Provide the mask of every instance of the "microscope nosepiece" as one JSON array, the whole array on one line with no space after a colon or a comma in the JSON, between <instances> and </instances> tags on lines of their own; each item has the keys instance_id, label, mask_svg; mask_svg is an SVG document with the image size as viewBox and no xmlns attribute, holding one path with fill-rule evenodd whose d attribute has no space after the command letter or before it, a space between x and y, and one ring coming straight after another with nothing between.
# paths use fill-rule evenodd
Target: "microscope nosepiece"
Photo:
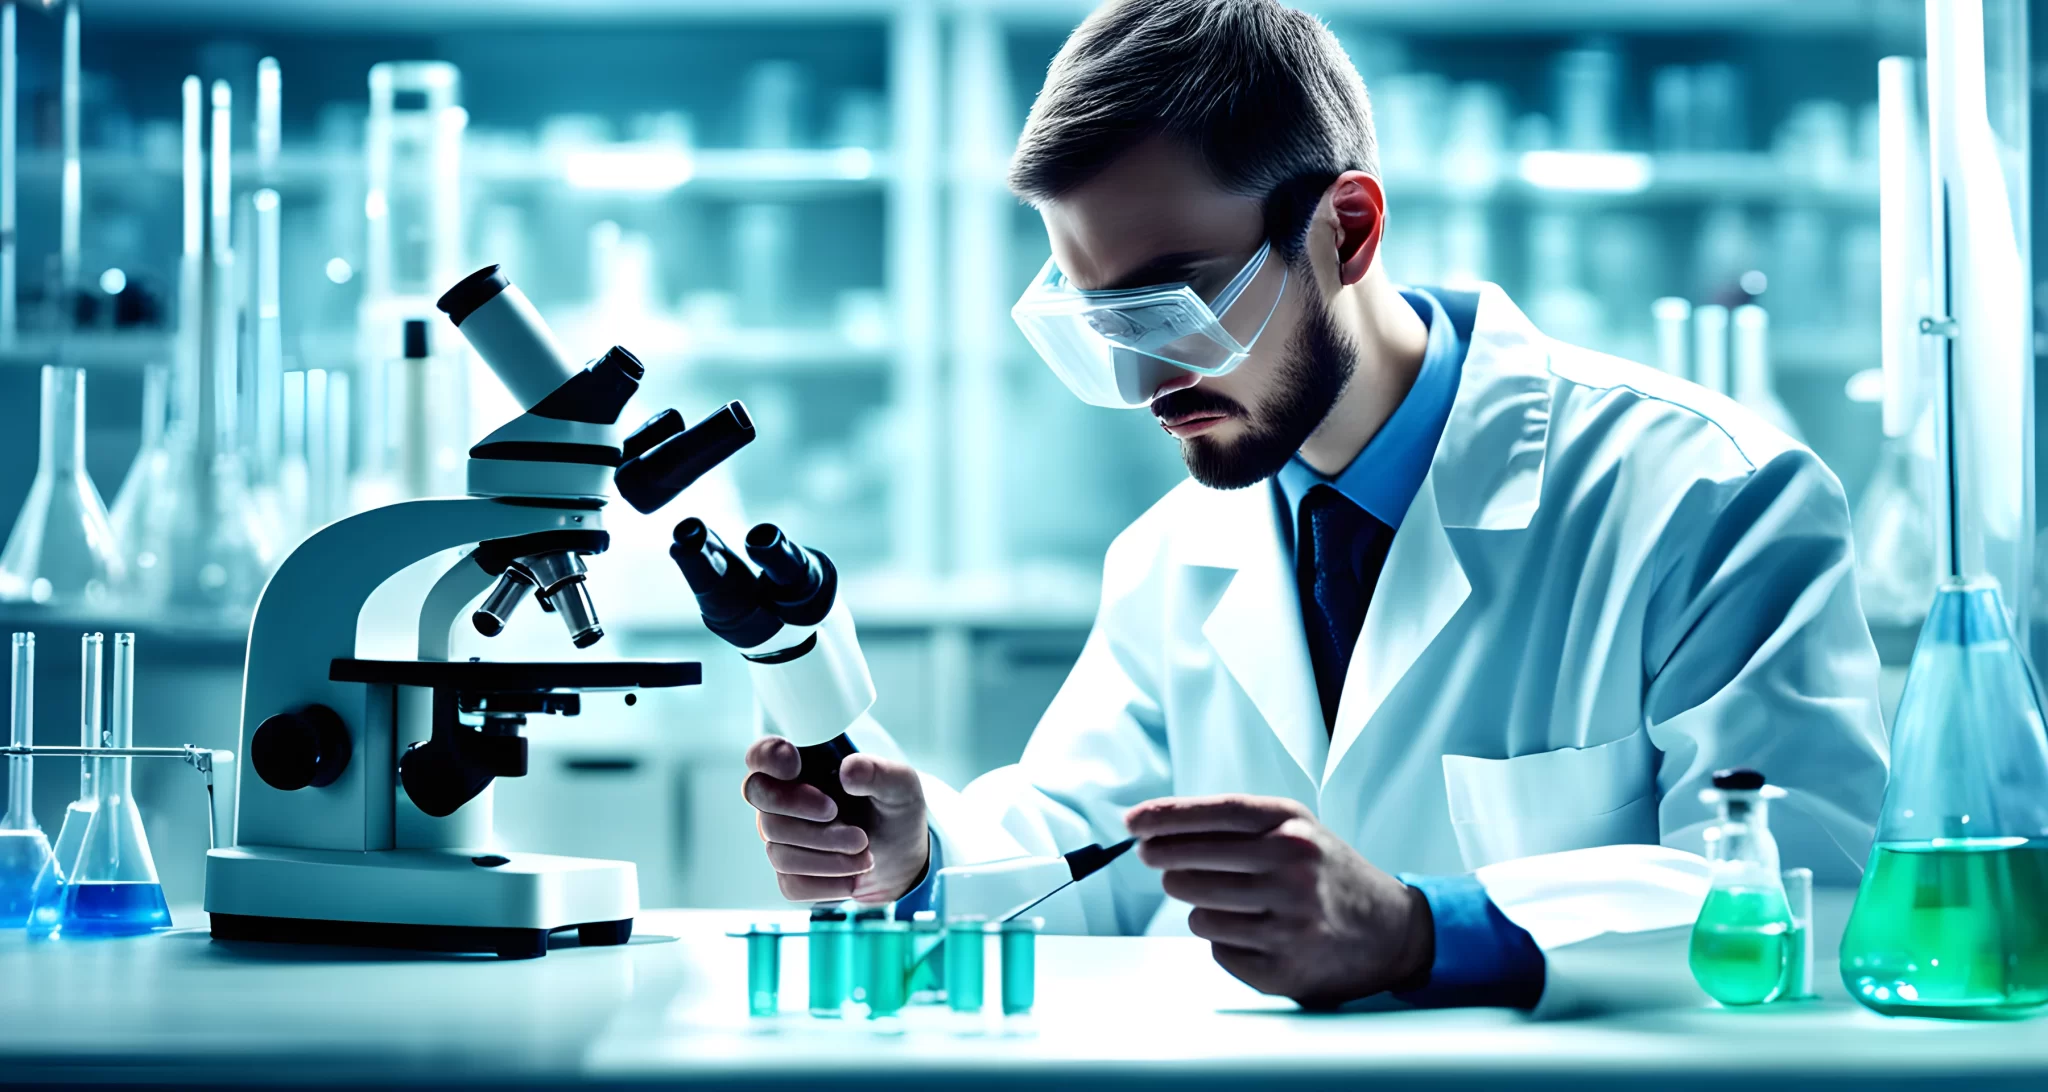
<instances>
[{"instance_id":1,"label":"microscope nosepiece","mask_svg":"<svg viewBox=\"0 0 2048 1092\"><path fill-rule=\"evenodd\" d=\"M602 638L603 632L583 579L579 577L564 584L546 598L548 602L563 620L575 648L588 648Z\"/></svg>"},{"instance_id":2,"label":"microscope nosepiece","mask_svg":"<svg viewBox=\"0 0 2048 1092\"><path fill-rule=\"evenodd\" d=\"M536 584L533 578L517 565L506 569L478 609L472 614L472 622L478 633L492 638L502 632L510 617L527 594L535 589Z\"/></svg>"}]
</instances>

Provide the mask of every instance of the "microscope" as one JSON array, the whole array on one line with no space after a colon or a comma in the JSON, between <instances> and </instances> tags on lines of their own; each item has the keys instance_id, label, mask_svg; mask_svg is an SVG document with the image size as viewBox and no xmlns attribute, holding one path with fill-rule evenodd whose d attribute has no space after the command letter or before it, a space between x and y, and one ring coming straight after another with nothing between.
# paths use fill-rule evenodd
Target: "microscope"
<instances>
[{"instance_id":1,"label":"microscope","mask_svg":"<svg viewBox=\"0 0 2048 1092\"><path fill-rule=\"evenodd\" d=\"M204 899L215 939L364 945L530 957L546 955L549 934L573 928L584 945L624 944L639 908L634 865L624 862L494 850L491 782L527 772L527 742L519 733L529 715L578 715L582 693L674 687L700 683L699 663L647 661L497 662L450 660L451 630L481 595L468 620L484 637L495 636L529 595L562 621L570 644L587 649L604 633L585 581L586 561L609 548L601 512L612 489L642 512L653 512L754 438L753 424L737 401L691 427L671 408L629 432L617 422L645 372L639 360L619 346L576 371L524 294L491 265L455 284L437 303L526 410L469 450L466 496L408 500L349 516L310 535L282 562L260 596L250 631L241 716L241 750L254 777L239 778L236 844L209 852ZM374 592L380 612L399 593L401 616L417 634L414 659L362 659L357 647Z\"/></svg>"}]
</instances>

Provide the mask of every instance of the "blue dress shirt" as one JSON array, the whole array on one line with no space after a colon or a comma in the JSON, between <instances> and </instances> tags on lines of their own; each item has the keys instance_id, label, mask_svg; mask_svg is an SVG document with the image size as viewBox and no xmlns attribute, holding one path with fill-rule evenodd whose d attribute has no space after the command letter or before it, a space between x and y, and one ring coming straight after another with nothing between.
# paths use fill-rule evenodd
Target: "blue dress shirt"
<instances>
[{"instance_id":1,"label":"blue dress shirt","mask_svg":"<svg viewBox=\"0 0 2048 1092\"><path fill-rule=\"evenodd\" d=\"M1283 513L1278 522L1290 542L1302 498L1317 484L1330 484L1380 522L1397 530L1425 479L1457 393L1467 342L1450 316L1436 293L1413 287L1401 293L1429 328L1422 364L1407 395L1355 459L1332 479L1323 475L1296 456L1276 475L1277 497ZM1419 1006L1500 1005L1530 1009L1541 995L1545 967L1541 952L1527 933L1503 915L1472 876L1434 877L1403 874L1398 878L1422 892L1430 905L1435 927L1435 957L1426 983L1397 995Z\"/></svg>"}]
</instances>

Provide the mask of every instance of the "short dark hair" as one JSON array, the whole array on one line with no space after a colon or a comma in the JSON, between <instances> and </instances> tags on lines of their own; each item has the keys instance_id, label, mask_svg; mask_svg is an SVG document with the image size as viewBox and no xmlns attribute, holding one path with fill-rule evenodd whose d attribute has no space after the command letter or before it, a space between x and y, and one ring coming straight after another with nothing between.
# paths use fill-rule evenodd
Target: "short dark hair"
<instances>
[{"instance_id":1,"label":"short dark hair","mask_svg":"<svg viewBox=\"0 0 2048 1092\"><path fill-rule=\"evenodd\" d=\"M1219 183L1231 191L1267 200L1269 232L1284 252L1295 254L1316 200L1336 176L1351 169L1379 175L1368 96L1360 75L1333 34L1318 19L1272 0L1110 0L1084 20L1054 58L1018 143L1008 178L1012 191L1031 204L1059 197L1093 178L1130 147L1157 134L1181 141L1198 153Z\"/></svg>"}]
</instances>

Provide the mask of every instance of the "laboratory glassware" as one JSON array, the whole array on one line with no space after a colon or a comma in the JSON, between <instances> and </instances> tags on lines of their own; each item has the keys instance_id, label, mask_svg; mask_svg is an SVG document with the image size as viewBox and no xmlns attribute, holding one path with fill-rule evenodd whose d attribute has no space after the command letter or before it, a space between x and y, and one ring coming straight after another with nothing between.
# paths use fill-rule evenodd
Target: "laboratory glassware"
<instances>
[{"instance_id":1,"label":"laboratory glassware","mask_svg":"<svg viewBox=\"0 0 2048 1092\"><path fill-rule=\"evenodd\" d=\"M50 860L50 846L33 813L32 758L24 755L9 757L8 806L4 818L0 818L0 928L22 928L28 920L35 881ZM34 633L20 632L11 635L11 703L10 740L13 747L24 748L33 745L34 663Z\"/></svg>"},{"instance_id":2,"label":"laboratory glassware","mask_svg":"<svg viewBox=\"0 0 2048 1092\"><path fill-rule=\"evenodd\" d=\"M911 923L884 919L864 922L856 936L856 943L865 949L867 977L865 995L869 1018L875 1020L897 1016L906 1001L912 944Z\"/></svg>"},{"instance_id":3,"label":"laboratory glassware","mask_svg":"<svg viewBox=\"0 0 2048 1092\"><path fill-rule=\"evenodd\" d=\"M175 462L165 436L170 414L171 369L164 365L154 364L144 367L140 447L120 485L109 513L110 524L128 570L125 598L140 609L162 602L167 571L157 544L147 532L145 513L152 497L175 487Z\"/></svg>"},{"instance_id":4,"label":"laboratory glassware","mask_svg":"<svg viewBox=\"0 0 2048 1092\"><path fill-rule=\"evenodd\" d=\"M42 368L39 455L35 476L0 558L0 600L76 609L102 606L122 588L127 569L105 508L85 468L85 374L82 368L51 365Z\"/></svg>"},{"instance_id":5,"label":"laboratory glassware","mask_svg":"<svg viewBox=\"0 0 2048 1092\"><path fill-rule=\"evenodd\" d=\"M1728 373L1728 338L1729 312L1727 307L1715 304L1697 306L1692 312L1693 330L1693 370L1690 378L1699 385L1717 393L1729 394Z\"/></svg>"},{"instance_id":6,"label":"laboratory glassware","mask_svg":"<svg viewBox=\"0 0 2048 1092\"><path fill-rule=\"evenodd\" d=\"M95 789L98 799L64 888L56 934L66 937L117 936L141 934L171 927L170 915L139 812L132 794L132 759L125 757L96 757ZM116 633L107 730L100 746L123 749L133 746L134 633Z\"/></svg>"},{"instance_id":7,"label":"laboratory glassware","mask_svg":"<svg viewBox=\"0 0 2048 1092\"><path fill-rule=\"evenodd\" d=\"M864 937L871 927L887 918L889 910L879 907L862 907L852 913L851 925L854 936L851 963L851 998L858 1003L866 1003L868 996L872 952Z\"/></svg>"},{"instance_id":8,"label":"laboratory glassware","mask_svg":"<svg viewBox=\"0 0 2048 1092\"><path fill-rule=\"evenodd\" d=\"M1814 997L1811 976L1813 944L1812 926L1813 874L1810 868L1786 869L1781 876L1792 926L1788 938L1784 980L1776 1001L1806 1000Z\"/></svg>"},{"instance_id":9,"label":"laboratory glassware","mask_svg":"<svg viewBox=\"0 0 2048 1092\"><path fill-rule=\"evenodd\" d=\"M1704 830L1705 852L1712 871L1712 884L1691 934L1689 961L1694 978L1707 994L1727 1006L1769 1002L1782 991L1794 924L1780 874L1778 849L1768 827L1767 801L1785 795L1755 770L1717 770L1711 788L1700 791L1700 801L1718 807L1717 820Z\"/></svg>"},{"instance_id":10,"label":"laboratory glassware","mask_svg":"<svg viewBox=\"0 0 2048 1092\"><path fill-rule=\"evenodd\" d=\"M772 924L754 926L741 935L747 941L748 1004L750 1016L774 1016L779 1008L779 994L781 970L781 926Z\"/></svg>"},{"instance_id":11,"label":"laboratory glassware","mask_svg":"<svg viewBox=\"0 0 2048 1092\"><path fill-rule=\"evenodd\" d=\"M1775 391L1768 347L1769 313L1757 304L1745 304L1734 309L1731 316L1733 330L1730 345L1729 393L1740 403L1795 440L1802 438L1801 431Z\"/></svg>"},{"instance_id":12,"label":"laboratory glassware","mask_svg":"<svg viewBox=\"0 0 2048 1092\"><path fill-rule=\"evenodd\" d=\"M958 917L947 920L945 938L945 986L948 1005L953 1011L961 1013L980 1013L984 1003L986 957L985 952L989 923L979 917Z\"/></svg>"},{"instance_id":13,"label":"laboratory glassware","mask_svg":"<svg viewBox=\"0 0 2048 1092\"><path fill-rule=\"evenodd\" d=\"M1928 529L1935 525L1933 423L1925 417L1910 434L1886 437L1881 446L1877 465L1854 510L1852 521L1857 565L1857 584L1866 617L1873 623L1896 626L1917 625L1924 620L1935 595L1938 575L1934 540Z\"/></svg>"},{"instance_id":14,"label":"laboratory glassware","mask_svg":"<svg viewBox=\"0 0 2048 1092\"><path fill-rule=\"evenodd\" d=\"M1028 1014L1035 1005L1035 946L1037 937L1044 925L1041 918L1014 918L1000 923L1001 1002L1003 1015L1010 1017Z\"/></svg>"},{"instance_id":15,"label":"laboratory glassware","mask_svg":"<svg viewBox=\"0 0 2048 1092\"><path fill-rule=\"evenodd\" d=\"M1652 303L1652 313L1657 351L1656 364L1660 371L1681 379L1688 377L1688 331L1693 307L1689 301L1680 297L1662 297Z\"/></svg>"},{"instance_id":16,"label":"laboratory glassware","mask_svg":"<svg viewBox=\"0 0 2048 1092\"><path fill-rule=\"evenodd\" d=\"M944 927L933 910L917 911L912 918L912 942L906 991L910 1004L931 1003L942 1000L944 965Z\"/></svg>"},{"instance_id":17,"label":"laboratory glassware","mask_svg":"<svg viewBox=\"0 0 2048 1092\"><path fill-rule=\"evenodd\" d=\"M96 763L83 757L80 761L80 795L67 808L48 863L35 880L27 929L31 937L50 937L61 923L64 890L79 860L91 819L98 806ZM80 747L89 748L103 746L103 634L94 633L81 634Z\"/></svg>"},{"instance_id":18,"label":"laboratory glassware","mask_svg":"<svg viewBox=\"0 0 2048 1092\"><path fill-rule=\"evenodd\" d=\"M820 907L812 911L808 928L808 1008L813 1017L839 1018L851 992L850 971L852 952L852 932L847 912L835 907Z\"/></svg>"}]
</instances>

